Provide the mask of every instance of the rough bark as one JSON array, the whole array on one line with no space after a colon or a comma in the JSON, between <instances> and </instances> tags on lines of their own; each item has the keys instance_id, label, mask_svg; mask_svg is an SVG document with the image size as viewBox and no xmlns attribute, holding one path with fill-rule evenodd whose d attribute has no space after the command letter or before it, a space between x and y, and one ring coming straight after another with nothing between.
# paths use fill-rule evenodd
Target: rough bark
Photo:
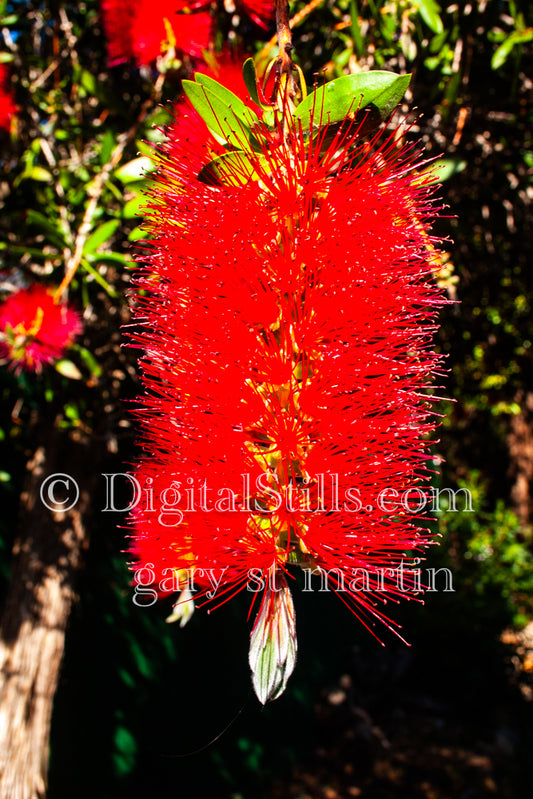
<instances>
[{"instance_id":1,"label":"rough bark","mask_svg":"<svg viewBox=\"0 0 533 799\"><path fill-rule=\"evenodd\" d=\"M81 565L83 549L87 546L86 520L90 507L90 497L94 476L87 472L88 462L86 444L51 428L28 465L25 488L21 498L20 530L13 550L13 571L0 627L0 796L12 799L34 799L45 796L49 753L49 738L52 709L64 648L66 628L72 604L75 599L75 576ZM78 502L71 510L47 509L40 497L40 488L44 477L57 472L71 474L79 482L80 493Z\"/></svg>"},{"instance_id":2,"label":"rough bark","mask_svg":"<svg viewBox=\"0 0 533 799\"><path fill-rule=\"evenodd\" d=\"M519 413L511 417L508 443L511 462L509 473L513 481L511 496L514 511L524 526L530 525L533 520L533 502L532 498L533 480L533 392L520 392L516 399L522 408Z\"/></svg>"}]
</instances>

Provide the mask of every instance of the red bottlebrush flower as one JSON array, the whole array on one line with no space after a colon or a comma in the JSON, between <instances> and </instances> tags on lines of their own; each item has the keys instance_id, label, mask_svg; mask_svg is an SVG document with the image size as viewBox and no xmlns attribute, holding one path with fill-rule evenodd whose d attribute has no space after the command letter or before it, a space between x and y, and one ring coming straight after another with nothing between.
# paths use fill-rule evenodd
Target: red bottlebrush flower
<instances>
[{"instance_id":1,"label":"red bottlebrush flower","mask_svg":"<svg viewBox=\"0 0 533 799\"><path fill-rule=\"evenodd\" d=\"M102 7L104 26L108 43L108 55L110 64L114 65L132 59L140 66L150 64L171 49L198 59L202 58L203 52L209 45L212 39L213 22L210 13L206 11L190 12L192 4L184 0L138 0L132 3L121 0L102 0Z\"/></svg>"},{"instance_id":2,"label":"red bottlebrush flower","mask_svg":"<svg viewBox=\"0 0 533 799\"><path fill-rule=\"evenodd\" d=\"M56 304L52 296L44 286L33 284L30 288L21 290L11 295L0 307L0 357L8 359L17 372L24 370L40 372L44 364L48 364L61 357L66 349L81 331L82 327L79 314L64 304Z\"/></svg>"},{"instance_id":3,"label":"red bottlebrush flower","mask_svg":"<svg viewBox=\"0 0 533 799\"><path fill-rule=\"evenodd\" d=\"M225 7L228 12L231 13L238 9L242 9L255 23L261 27L266 28L274 17L274 2L271 0L236 0L235 4L233 0L225 0Z\"/></svg>"},{"instance_id":4,"label":"red bottlebrush flower","mask_svg":"<svg viewBox=\"0 0 533 799\"><path fill-rule=\"evenodd\" d=\"M16 112L16 106L13 99L9 85L9 67L5 64L0 64L0 128L8 132L11 130L11 123L13 116Z\"/></svg>"},{"instance_id":5,"label":"red bottlebrush flower","mask_svg":"<svg viewBox=\"0 0 533 799\"><path fill-rule=\"evenodd\" d=\"M113 66L134 58L134 45L132 37L132 27L136 5L128 0L101 0L102 19L107 43L107 50L109 65Z\"/></svg>"},{"instance_id":6,"label":"red bottlebrush flower","mask_svg":"<svg viewBox=\"0 0 533 799\"><path fill-rule=\"evenodd\" d=\"M430 348L437 310L445 300L433 281L434 253L426 228L436 214L426 181L414 172L419 160L409 147L397 148L395 132L378 134L368 144L359 140L350 114L341 126L286 124L255 126L253 146L240 154L230 151L212 179L195 177L213 150L186 137L172 141L161 158L150 211L152 251L138 281L136 317L142 328L132 338L145 349L143 379L147 391L141 411L144 453L135 475L147 497L132 511L133 553L162 595L181 588L187 575L208 599L219 603L242 589L266 591L253 634L250 658L257 693L262 702L281 694L295 659L294 616L287 585L293 565L321 575L366 624L377 618L391 626L378 602L410 593L416 580L403 571L405 557L423 550L432 539L415 521L417 504L428 478L429 441L435 422L426 390L431 384L440 359ZM219 128L232 147L245 130L242 120L230 130L223 118Z\"/></svg>"}]
</instances>

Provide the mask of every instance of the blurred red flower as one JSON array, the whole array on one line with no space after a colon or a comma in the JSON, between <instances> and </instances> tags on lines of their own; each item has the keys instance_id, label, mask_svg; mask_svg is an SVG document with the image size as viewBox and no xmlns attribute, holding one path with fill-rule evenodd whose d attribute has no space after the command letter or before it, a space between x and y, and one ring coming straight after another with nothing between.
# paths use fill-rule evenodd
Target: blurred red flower
<instances>
[{"instance_id":1,"label":"blurred red flower","mask_svg":"<svg viewBox=\"0 0 533 799\"><path fill-rule=\"evenodd\" d=\"M16 111L16 106L14 102L9 83L9 67L5 64L0 64L0 128L10 132L12 118Z\"/></svg>"},{"instance_id":2,"label":"blurred red flower","mask_svg":"<svg viewBox=\"0 0 533 799\"><path fill-rule=\"evenodd\" d=\"M137 0L130 2L123 0L101 0L103 22L108 44L108 55L110 64L114 65L129 60L134 60L139 66L149 65L172 47L178 54L186 54L199 60L212 41L213 23L211 15L207 10L190 11L194 4L183 0Z\"/></svg>"},{"instance_id":3,"label":"blurred red flower","mask_svg":"<svg viewBox=\"0 0 533 799\"><path fill-rule=\"evenodd\" d=\"M48 364L61 357L66 349L81 331L82 326L79 314L64 304L56 304L46 287L39 285L32 285L13 294L0 306L0 357L8 359L18 373L22 370L41 371L43 365Z\"/></svg>"},{"instance_id":4,"label":"blurred red flower","mask_svg":"<svg viewBox=\"0 0 533 799\"><path fill-rule=\"evenodd\" d=\"M237 0L236 5L237 9L242 8L245 13L257 24L265 29L268 24L274 17L274 4L273 0ZM226 8L233 6L233 0L225 3Z\"/></svg>"}]
</instances>

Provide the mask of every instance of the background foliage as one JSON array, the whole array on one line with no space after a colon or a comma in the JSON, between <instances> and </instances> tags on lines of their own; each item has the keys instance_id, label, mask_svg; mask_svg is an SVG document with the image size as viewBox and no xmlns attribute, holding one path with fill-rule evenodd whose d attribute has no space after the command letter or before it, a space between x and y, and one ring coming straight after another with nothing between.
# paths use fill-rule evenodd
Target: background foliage
<instances>
[{"instance_id":1,"label":"background foliage","mask_svg":"<svg viewBox=\"0 0 533 799\"><path fill-rule=\"evenodd\" d=\"M138 609L132 604L120 516L104 513L103 482L94 500L90 545L67 640L66 655L53 718L50 796L102 797L143 796L173 790L202 797L446 797L525 796L532 714L533 634L520 632L532 619L533 557L531 488L533 461L531 218L533 151L532 61L533 12L529 1L474 0L439 6L434 0L325 0L294 31L295 57L309 77L323 69L329 77L371 66L414 74L404 110L417 108L410 135L424 140L428 154L446 156L442 197L451 210L438 224L449 254L441 274L450 294L461 302L444 310L438 346L449 355L446 394L456 400L443 425L436 453L444 458L440 485L471 489L474 511L438 515L442 544L431 553L429 565L453 568L455 592L429 594L426 605L395 608L412 648L388 639L382 649L333 597L316 594L296 598L301 657L285 697L261 710L248 689L246 596L181 630L163 622L169 608ZM2 135L0 157L0 289L44 279L57 285L80 241L83 254L68 297L83 312L84 332L61 372L49 368L38 378L0 368L1 436L5 454L1 475L2 581L6 585L25 465L43 423L79 429L107 447L106 471L123 471L134 456L134 433L126 404L137 393L136 352L121 347L120 326L128 322L127 293L131 270L131 243L142 237L140 213L150 143L158 140L188 63L166 73L162 88L155 71L127 64L108 68L98 3L0 2L1 60L10 64L12 87L18 109L12 133ZM218 44L231 33L252 54L259 53L272 33L218 7Z\"/></svg>"}]
</instances>

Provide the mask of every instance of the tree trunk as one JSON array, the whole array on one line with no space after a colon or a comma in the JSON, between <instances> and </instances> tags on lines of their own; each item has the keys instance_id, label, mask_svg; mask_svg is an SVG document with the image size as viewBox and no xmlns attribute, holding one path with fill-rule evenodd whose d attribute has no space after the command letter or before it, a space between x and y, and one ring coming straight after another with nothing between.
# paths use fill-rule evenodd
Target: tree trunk
<instances>
[{"instance_id":1,"label":"tree trunk","mask_svg":"<svg viewBox=\"0 0 533 799\"><path fill-rule=\"evenodd\" d=\"M83 550L87 545L86 519L90 504L90 495L95 476L80 471L90 466L87 443L51 428L29 463L24 491L22 495L19 535L14 547L12 576L0 627L0 796L9 799L32 799L45 796L49 753L49 737L52 709L64 648L66 628L75 593L75 577L81 563ZM52 492L62 506L47 499L50 509L41 501L40 490L43 480L51 474L70 472L79 484L79 499L73 508L66 511L65 497L74 484L57 483Z\"/></svg>"},{"instance_id":2,"label":"tree trunk","mask_svg":"<svg viewBox=\"0 0 533 799\"><path fill-rule=\"evenodd\" d=\"M533 477L533 392L519 392L516 398L521 407L520 413L511 416L508 443L511 462L509 474L513 481L511 497L514 512L516 513L524 527L530 526L532 519L533 504L532 499Z\"/></svg>"}]
</instances>

